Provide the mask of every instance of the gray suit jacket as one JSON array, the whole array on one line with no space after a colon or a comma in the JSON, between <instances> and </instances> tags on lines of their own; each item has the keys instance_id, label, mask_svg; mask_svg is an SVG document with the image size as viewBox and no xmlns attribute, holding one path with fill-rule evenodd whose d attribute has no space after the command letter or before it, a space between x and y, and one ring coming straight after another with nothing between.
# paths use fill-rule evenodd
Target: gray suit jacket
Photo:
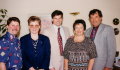
<instances>
[{"instance_id":1,"label":"gray suit jacket","mask_svg":"<svg viewBox=\"0 0 120 70\"><path fill-rule=\"evenodd\" d=\"M100 24L100 25L97 32L95 37L94 42L95 43L98 56L95 60L94 67L93 65L93 70L103 70L104 67L107 67L112 68L115 56L116 48L116 42L113 28L111 26L103 24ZM90 37L92 30L93 27L92 27L86 30L86 36L89 37Z\"/></svg>"}]
</instances>

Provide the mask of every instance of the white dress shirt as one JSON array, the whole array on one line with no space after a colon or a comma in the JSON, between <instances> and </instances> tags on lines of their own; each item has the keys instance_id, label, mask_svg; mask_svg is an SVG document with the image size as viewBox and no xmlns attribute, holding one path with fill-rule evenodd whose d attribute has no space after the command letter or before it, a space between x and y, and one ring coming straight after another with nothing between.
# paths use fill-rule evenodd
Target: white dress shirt
<instances>
[{"instance_id":1,"label":"white dress shirt","mask_svg":"<svg viewBox=\"0 0 120 70\"><path fill-rule=\"evenodd\" d=\"M59 26L59 27L53 24L54 29L55 29L56 34L57 36L58 28L60 28L60 34L62 38L63 50L66 42L65 38L65 34L62 26Z\"/></svg>"}]
</instances>

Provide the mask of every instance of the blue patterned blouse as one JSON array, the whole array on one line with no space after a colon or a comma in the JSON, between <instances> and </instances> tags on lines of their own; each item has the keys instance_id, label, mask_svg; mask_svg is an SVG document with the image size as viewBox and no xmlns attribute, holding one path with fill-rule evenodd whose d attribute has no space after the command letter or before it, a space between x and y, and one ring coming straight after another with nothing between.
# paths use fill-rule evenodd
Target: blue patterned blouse
<instances>
[{"instance_id":1,"label":"blue patterned blouse","mask_svg":"<svg viewBox=\"0 0 120 70\"><path fill-rule=\"evenodd\" d=\"M4 36L0 38L0 62L2 62L6 64L6 66L7 70L21 70L22 66L21 49L20 51L20 42L18 38L17 38L13 35L8 32L4 35Z\"/></svg>"}]
</instances>

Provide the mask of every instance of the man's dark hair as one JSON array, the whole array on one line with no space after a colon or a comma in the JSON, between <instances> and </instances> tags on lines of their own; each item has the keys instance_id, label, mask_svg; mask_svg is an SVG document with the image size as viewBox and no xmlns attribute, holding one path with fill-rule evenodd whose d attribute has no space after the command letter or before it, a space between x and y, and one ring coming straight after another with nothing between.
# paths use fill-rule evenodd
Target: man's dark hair
<instances>
[{"instance_id":1,"label":"man's dark hair","mask_svg":"<svg viewBox=\"0 0 120 70\"><path fill-rule=\"evenodd\" d=\"M55 10L51 15L52 18L57 15L61 15L63 19L63 12L59 10Z\"/></svg>"},{"instance_id":2,"label":"man's dark hair","mask_svg":"<svg viewBox=\"0 0 120 70\"><path fill-rule=\"evenodd\" d=\"M20 22L19 18L15 17L10 17L7 21L7 25L8 25L13 21L18 22L20 26Z\"/></svg>"},{"instance_id":3,"label":"man's dark hair","mask_svg":"<svg viewBox=\"0 0 120 70\"><path fill-rule=\"evenodd\" d=\"M89 14L89 19L90 17L90 16L96 14L97 12L99 16L102 17L103 17L102 12L98 9L94 9L90 11Z\"/></svg>"}]
</instances>

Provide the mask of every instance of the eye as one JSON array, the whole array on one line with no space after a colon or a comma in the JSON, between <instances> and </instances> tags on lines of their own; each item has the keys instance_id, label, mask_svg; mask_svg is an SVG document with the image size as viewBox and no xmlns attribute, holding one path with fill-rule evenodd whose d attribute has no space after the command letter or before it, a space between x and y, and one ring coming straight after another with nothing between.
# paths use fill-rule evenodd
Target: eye
<instances>
[{"instance_id":1,"label":"eye","mask_svg":"<svg viewBox=\"0 0 120 70\"><path fill-rule=\"evenodd\" d=\"M33 27L35 25L30 25L28 26Z\"/></svg>"}]
</instances>

